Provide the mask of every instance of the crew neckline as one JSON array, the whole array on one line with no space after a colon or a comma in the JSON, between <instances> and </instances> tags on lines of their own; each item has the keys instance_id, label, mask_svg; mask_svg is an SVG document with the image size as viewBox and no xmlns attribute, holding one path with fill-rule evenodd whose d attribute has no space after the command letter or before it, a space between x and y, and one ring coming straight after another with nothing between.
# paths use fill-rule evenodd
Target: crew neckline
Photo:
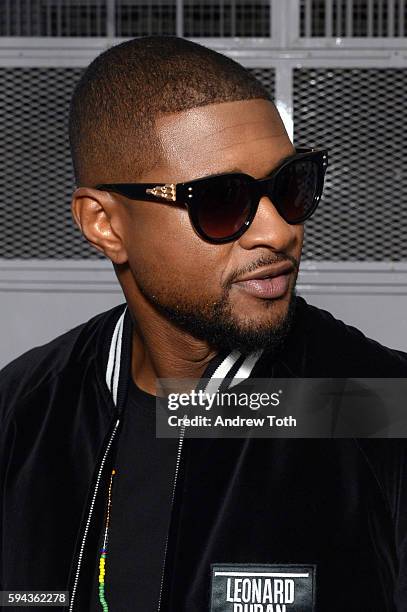
<instances>
[{"instance_id":1,"label":"crew neckline","mask_svg":"<svg viewBox=\"0 0 407 612\"><path fill-rule=\"evenodd\" d=\"M156 395L147 392L140 388L133 379L134 378L130 377L129 386L129 395L135 399L150 403L151 404L155 404L156 400Z\"/></svg>"},{"instance_id":2,"label":"crew neckline","mask_svg":"<svg viewBox=\"0 0 407 612\"><path fill-rule=\"evenodd\" d=\"M211 377L220 363L230 354L230 351L224 350L217 353L206 366L205 370L200 378L203 379ZM157 396L141 389L134 380L132 376L130 376L129 388L129 392L132 396L145 401L152 402L156 401Z\"/></svg>"}]
</instances>

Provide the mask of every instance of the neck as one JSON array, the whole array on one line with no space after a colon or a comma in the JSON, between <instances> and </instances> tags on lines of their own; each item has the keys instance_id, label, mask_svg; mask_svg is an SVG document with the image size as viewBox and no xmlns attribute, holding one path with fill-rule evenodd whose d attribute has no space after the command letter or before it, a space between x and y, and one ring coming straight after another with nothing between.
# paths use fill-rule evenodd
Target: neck
<instances>
[{"instance_id":1,"label":"neck","mask_svg":"<svg viewBox=\"0 0 407 612\"><path fill-rule=\"evenodd\" d=\"M204 341L199 340L174 326L158 314L142 322L132 308L131 310L133 321L132 356L132 378L139 388L151 394L156 394L156 378L168 378L181 379L186 378L199 379L204 372L209 362L216 356L217 352Z\"/></svg>"}]
</instances>

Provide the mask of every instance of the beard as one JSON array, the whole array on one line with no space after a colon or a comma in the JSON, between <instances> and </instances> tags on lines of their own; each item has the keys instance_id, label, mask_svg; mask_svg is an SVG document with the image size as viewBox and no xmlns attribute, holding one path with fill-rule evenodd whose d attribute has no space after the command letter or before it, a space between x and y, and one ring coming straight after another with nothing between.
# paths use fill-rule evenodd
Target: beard
<instances>
[{"instance_id":1,"label":"beard","mask_svg":"<svg viewBox=\"0 0 407 612\"><path fill-rule=\"evenodd\" d=\"M163 316L177 327L198 339L206 341L210 347L218 351L231 351L236 350L245 355L263 349L274 355L282 349L284 342L292 327L295 315L296 297L295 282L288 299L287 311L272 322L257 322L253 319L239 320L235 317L229 298L229 291L225 288L221 298L215 301L204 301L192 304L178 296L173 295L165 300L150 292L139 284L140 291L151 305ZM265 309L272 311L276 299L264 300Z\"/></svg>"}]
</instances>

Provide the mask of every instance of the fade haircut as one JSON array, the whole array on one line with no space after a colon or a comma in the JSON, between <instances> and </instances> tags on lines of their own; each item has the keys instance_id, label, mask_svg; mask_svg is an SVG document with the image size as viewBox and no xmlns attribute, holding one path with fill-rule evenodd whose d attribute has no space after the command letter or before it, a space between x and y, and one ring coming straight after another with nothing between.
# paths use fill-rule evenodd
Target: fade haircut
<instances>
[{"instance_id":1,"label":"fade haircut","mask_svg":"<svg viewBox=\"0 0 407 612\"><path fill-rule=\"evenodd\" d=\"M222 54L194 42L174 36L147 36L129 40L108 49L93 60L82 75L74 90L71 100L69 118L69 138L76 186L91 186L101 182L134 182L159 161L159 145L154 128L155 122L160 115L177 112L214 103L262 98L271 101L270 95L263 85L243 66Z\"/></svg>"}]
</instances>

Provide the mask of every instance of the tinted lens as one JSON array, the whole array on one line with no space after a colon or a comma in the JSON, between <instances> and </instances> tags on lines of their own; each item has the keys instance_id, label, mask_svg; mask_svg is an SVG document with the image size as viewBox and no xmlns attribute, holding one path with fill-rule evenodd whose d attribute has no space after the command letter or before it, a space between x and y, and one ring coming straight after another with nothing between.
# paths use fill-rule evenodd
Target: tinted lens
<instances>
[{"instance_id":1,"label":"tinted lens","mask_svg":"<svg viewBox=\"0 0 407 612\"><path fill-rule=\"evenodd\" d=\"M217 179L211 179L210 186L204 188L199 195L199 204L197 216L197 220L202 230L208 237L218 239L226 238L233 235L240 230L247 220L250 213L250 191L249 186L243 178L235 177L226 178L220 177Z\"/></svg>"},{"instance_id":2,"label":"tinted lens","mask_svg":"<svg viewBox=\"0 0 407 612\"><path fill-rule=\"evenodd\" d=\"M302 160L298 159L288 164L278 173L271 198L273 202L277 207L281 215L288 223L294 223L308 215L314 207L315 199L317 194L319 165L315 160L307 159Z\"/></svg>"}]
</instances>

